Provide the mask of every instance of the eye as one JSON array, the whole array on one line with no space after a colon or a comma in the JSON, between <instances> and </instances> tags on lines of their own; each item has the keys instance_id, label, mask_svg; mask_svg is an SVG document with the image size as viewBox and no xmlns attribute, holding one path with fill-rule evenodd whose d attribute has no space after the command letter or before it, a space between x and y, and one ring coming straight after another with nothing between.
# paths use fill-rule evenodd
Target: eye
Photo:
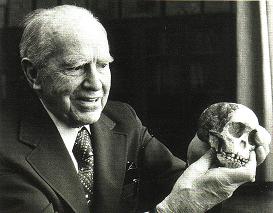
<instances>
[{"instance_id":1,"label":"eye","mask_svg":"<svg viewBox=\"0 0 273 213\"><path fill-rule=\"evenodd\" d=\"M74 70L78 71L79 70L84 69L85 64L81 65L74 67L70 67L66 69L69 71L73 71Z\"/></svg>"},{"instance_id":2,"label":"eye","mask_svg":"<svg viewBox=\"0 0 273 213\"><path fill-rule=\"evenodd\" d=\"M246 125L240 122L233 122L229 124L228 131L233 137L238 138L242 136L245 131L246 126L244 126Z\"/></svg>"},{"instance_id":3,"label":"eye","mask_svg":"<svg viewBox=\"0 0 273 213\"><path fill-rule=\"evenodd\" d=\"M74 68L74 70L79 70L84 69L85 64L83 65L81 65Z\"/></svg>"},{"instance_id":4,"label":"eye","mask_svg":"<svg viewBox=\"0 0 273 213\"><path fill-rule=\"evenodd\" d=\"M103 62L99 62L96 64L97 68L104 68L109 64L104 62Z\"/></svg>"},{"instance_id":5,"label":"eye","mask_svg":"<svg viewBox=\"0 0 273 213\"><path fill-rule=\"evenodd\" d=\"M72 76L80 76L84 74L85 72L85 64L79 66L66 68L66 70L64 72L65 75Z\"/></svg>"}]
</instances>

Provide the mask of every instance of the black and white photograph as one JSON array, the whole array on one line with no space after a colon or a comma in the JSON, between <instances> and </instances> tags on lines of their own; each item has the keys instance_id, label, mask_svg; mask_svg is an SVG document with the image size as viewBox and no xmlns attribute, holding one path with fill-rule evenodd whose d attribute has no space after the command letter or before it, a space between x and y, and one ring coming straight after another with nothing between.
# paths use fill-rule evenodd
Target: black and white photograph
<instances>
[{"instance_id":1,"label":"black and white photograph","mask_svg":"<svg viewBox=\"0 0 273 213\"><path fill-rule=\"evenodd\" d=\"M273 121L273 0L241 1L218 0L210 1L160 0L0 0L0 213L199 213L273 213L273 147L272 143Z\"/></svg>"}]
</instances>

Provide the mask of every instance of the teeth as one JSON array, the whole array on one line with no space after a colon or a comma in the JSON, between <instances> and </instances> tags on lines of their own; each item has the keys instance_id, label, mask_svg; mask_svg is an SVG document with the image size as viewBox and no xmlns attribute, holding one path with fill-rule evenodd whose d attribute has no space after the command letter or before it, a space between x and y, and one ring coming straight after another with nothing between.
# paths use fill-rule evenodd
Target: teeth
<instances>
[{"instance_id":1,"label":"teeth","mask_svg":"<svg viewBox=\"0 0 273 213\"><path fill-rule=\"evenodd\" d=\"M84 101L95 102L99 100L99 98L92 98L82 97L84 98L79 98L79 99Z\"/></svg>"},{"instance_id":2,"label":"teeth","mask_svg":"<svg viewBox=\"0 0 273 213\"><path fill-rule=\"evenodd\" d=\"M237 168L245 165L248 161L249 160L242 157L237 154L232 153L228 153L221 151L223 152L219 152L219 157L222 157L219 159L225 167L232 168Z\"/></svg>"}]
</instances>

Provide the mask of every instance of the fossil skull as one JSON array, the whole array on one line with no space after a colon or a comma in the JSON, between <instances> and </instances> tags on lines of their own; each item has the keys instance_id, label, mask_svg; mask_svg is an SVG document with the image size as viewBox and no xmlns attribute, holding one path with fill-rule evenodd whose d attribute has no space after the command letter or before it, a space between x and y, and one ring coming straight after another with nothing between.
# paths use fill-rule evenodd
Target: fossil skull
<instances>
[{"instance_id":1,"label":"fossil skull","mask_svg":"<svg viewBox=\"0 0 273 213\"><path fill-rule=\"evenodd\" d=\"M254 112L245 106L240 104L223 102L214 104L207 108L201 115L199 121L197 135L200 140L204 141L209 143L211 147L215 148L217 153L217 157L221 165L231 168L237 168L243 166L249 161L250 151L255 149L254 137L256 129L259 125L258 120Z\"/></svg>"}]
</instances>

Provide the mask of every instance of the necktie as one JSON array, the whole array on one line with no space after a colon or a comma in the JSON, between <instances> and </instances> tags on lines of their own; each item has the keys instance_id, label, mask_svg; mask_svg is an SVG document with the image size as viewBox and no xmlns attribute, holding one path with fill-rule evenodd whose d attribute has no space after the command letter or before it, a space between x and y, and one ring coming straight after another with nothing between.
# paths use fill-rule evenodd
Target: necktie
<instances>
[{"instance_id":1,"label":"necktie","mask_svg":"<svg viewBox=\"0 0 273 213\"><path fill-rule=\"evenodd\" d=\"M91 206L93 191L93 175L94 161L93 150L92 148L90 135L88 131L84 126L78 133L72 151L78 164L78 175L84 190L88 205Z\"/></svg>"}]
</instances>

